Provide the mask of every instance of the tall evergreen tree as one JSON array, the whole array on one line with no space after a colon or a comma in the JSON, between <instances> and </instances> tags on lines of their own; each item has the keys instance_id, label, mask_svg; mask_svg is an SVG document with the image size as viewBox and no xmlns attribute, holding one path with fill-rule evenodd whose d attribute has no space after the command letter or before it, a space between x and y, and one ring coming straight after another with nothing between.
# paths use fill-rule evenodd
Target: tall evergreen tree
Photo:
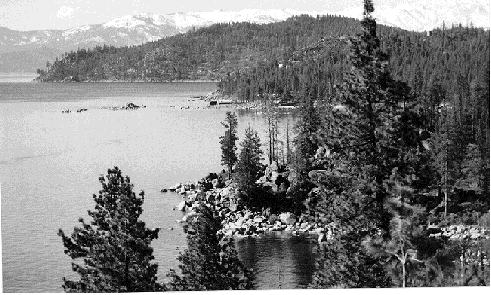
<instances>
[{"instance_id":1,"label":"tall evergreen tree","mask_svg":"<svg viewBox=\"0 0 491 295\"><path fill-rule=\"evenodd\" d=\"M297 134L294 140L296 154L295 165L297 176L297 181L301 182L305 181L307 174L312 168L313 158L319 146L319 143L317 137L317 133L321 126L321 120L319 112L319 105L316 104L317 100L316 89L312 89L311 91L306 90L304 97L300 105L298 114L299 118L296 125L296 130Z\"/></svg>"},{"instance_id":2,"label":"tall evergreen tree","mask_svg":"<svg viewBox=\"0 0 491 295\"><path fill-rule=\"evenodd\" d=\"M384 202L389 195L384 187L384 181L390 177L393 167L399 164L401 141L402 134L397 134L400 128L398 120L408 109L406 100L410 95L401 95L398 91L409 92L391 78L388 68L388 57L381 51L380 42L376 34L376 22L372 16L373 8L373 1L364 1L364 17L362 21L362 33L356 38L352 38L350 61L353 65L350 72L346 73L340 92L331 102L331 109L326 120L327 128L323 135L326 140L326 145L335 152L340 153L351 165L359 167L360 171L368 181L365 192L373 197L372 209L367 211L378 223L378 229L387 229L389 218L384 209Z\"/></svg>"},{"instance_id":3,"label":"tall evergreen tree","mask_svg":"<svg viewBox=\"0 0 491 295\"><path fill-rule=\"evenodd\" d=\"M229 111L226 113L226 117L225 121L221 123L225 128L225 134L220 137L220 141L222 153L222 165L226 166L228 170L229 178L231 177L233 167L237 161L236 149L237 151L236 142L238 140L237 133L237 128L238 124L236 114Z\"/></svg>"},{"instance_id":4,"label":"tall evergreen tree","mask_svg":"<svg viewBox=\"0 0 491 295\"><path fill-rule=\"evenodd\" d=\"M299 107L298 116L299 118L296 125L296 136L294 140L295 155L292 167L294 175L293 181L288 194L293 198L296 208L300 210L304 209L304 202L309 192L314 186L307 175L313 168L316 152L320 146L317 138L319 129L321 128L320 105L317 101L317 92L315 88L310 90L306 87L303 99Z\"/></svg>"},{"instance_id":5,"label":"tall evergreen tree","mask_svg":"<svg viewBox=\"0 0 491 295\"><path fill-rule=\"evenodd\" d=\"M262 168L261 162L263 153L261 149L261 145L259 137L256 131L255 131L249 126L246 130L244 140L240 143L241 147L238 162L236 168L236 180L239 186L242 191L246 192L255 185L258 175Z\"/></svg>"},{"instance_id":6,"label":"tall evergreen tree","mask_svg":"<svg viewBox=\"0 0 491 295\"><path fill-rule=\"evenodd\" d=\"M74 232L69 237L60 229L58 234L62 237L63 243L66 249L65 253L73 259L72 268L81 278L77 282L63 278L63 287L66 292L134 292L157 291L162 288L157 282L157 264L153 263L153 250L150 245L152 241L158 237L158 229L152 230L145 227L145 223L138 219L143 211L142 207L144 199L143 191L138 198L134 193L129 177L123 177L120 170L116 167L113 169L109 169L106 178L100 177L102 188L98 195L92 195L95 202L95 211L87 211L93 221L86 223L82 217L78 220L82 223L81 227L75 227Z\"/></svg>"},{"instance_id":7,"label":"tall evergreen tree","mask_svg":"<svg viewBox=\"0 0 491 295\"><path fill-rule=\"evenodd\" d=\"M469 144L467 147L463 162L461 166L461 170L460 177L456 182L455 186L465 191L473 191L477 193L482 193L483 181L481 173L483 169L481 160L482 158L478 146L475 144Z\"/></svg>"},{"instance_id":8,"label":"tall evergreen tree","mask_svg":"<svg viewBox=\"0 0 491 295\"><path fill-rule=\"evenodd\" d=\"M264 115L267 125L268 143L269 147L268 152L268 156L269 164L273 164L271 163L278 160L278 155L279 151L278 145L279 141L278 140L279 130L278 126L279 120L278 115L278 109L276 103L270 100L266 101L266 106L264 110Z\"/></svg>"},{"instance_id":9,"label":"tall evergreen tree","mask_svg":"<svg viewBox=\"0 0 491 295\"><path fill-rule=\"evenodd\" d=\"M391 213L388 209L387 202L391 196L391 192L388 188L393 170L397 168L401 178L410 180L415 172L413 166L418 157L417 149L418 145L417 117L412 111L413 105L411 91L405 83L394 81L388 69L388 56L380 49L380 42L376 33L376 22L372 16L373 8L372 1L365 0L361 34L355 38L350 38L351 50L349 58L352 68L345 76L339 92L329 102L319 135L330 152L316 159L317 170L310 171L309 176L317 185L307 202L307 206L316 220L325 224L331 222L339 229L333 240L328 242L324 254L319 259L316 277L327 279L317 281L316 287L336 287L335 281L326 278L334 276L339 283L348 287L359 287L390 286L390 281L386 266L379 254L373 251L366 245L378 240L391 241ZM348 257L353 256L336 262L333 257ZM352 220L346 219L343 215L351 216Z\"/></svg>"},{"instance_id":10,"label":"tall evergreen tree","mask_svg":"<svg viewBox=\"0 0 491 295\"><path fill-rule=\"evenodd\" d=\"M187 239L188 248L179 257L180 264L179 266L181 275L172 269L167 275L172 279L168 284L166 289L173 291L193 291L216 290L245 290L254 288L253 282L254 278L252 271L246 268L239 259L235 248L233 239L225 237L221 230L221 218L214 209L201 204L196 210L196 214L192 215L188 218Z\"/></svg>"},{"instance_id":11,"label":"tall evergreen tree","mask_svg":"<svg viewBox=\"0 0 491 295\"><path fill-rule=\"evenodd\" d=\"M439 177L436 181L438 188L443 194L443 200L442 204L444 208L443 217L446 217L447 213L449 199L460 170L459 165L455 141L457 140L457 133L455 123L455 115L453 109L448 105L444 105L441 110L438 129L436 133L433 136L434 147L433 152L433 163L435 171L438 173Z\"/></svg>"}]
</instances>

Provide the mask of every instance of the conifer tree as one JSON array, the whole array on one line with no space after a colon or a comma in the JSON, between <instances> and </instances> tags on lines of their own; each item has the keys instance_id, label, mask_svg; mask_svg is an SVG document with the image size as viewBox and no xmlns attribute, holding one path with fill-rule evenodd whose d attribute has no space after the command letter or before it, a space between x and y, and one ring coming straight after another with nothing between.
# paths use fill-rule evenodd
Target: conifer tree
<instances>
[{"instance_id":1,"label":"conifer tree","mask_svg":"<svg viewBox=\"0 0 491 295\"><path fill-rule=\"evenodd\" d=\"M316 262L316 267L310 287L315 288L364 288L387 287L391 285L390 277L386 273L382 261L373 256L362 243L372 228L376 227L376 220L369 218L365 211L367 203L371 198L362 192L366 181L358 178L357 168L352 166L336 153L329 157L329 165L326 165L325 170L313 170L308 174L316 186L310 193L306 201L307 213L315 222L323 224L325 230L331 233L330 239L318 245L318 258Z\"/></svg>"},{"instance_id":2,"label":"conifer tree","mask_svg":"<svg viewBox=\"0 0 491 295\"><path fill-rule=\"evenodd\" d=\"M461 174L460 178L456 182L456 187L457 187L465 191L473 191L480 194L483 186L483 180L481 177L481 171L483 170L479 148L476 144L469 144L467 147L463 162L461 166Z\"/></svg>"},{"instance_id":3,"label":"conifer tree","mask_svg":"<svg viewBox=\"0 0 491 295\"><path fill-rule=\"evenodd\" d=\"M152 241L158 237L158 229L152 230L145 227L145 223L138 219L143 211L142 207L144 199L143 191L138 198L134 192L129 177L123 177L121 172L117 167L109 170L105 179L102 175L99 179L102 185L102 189L98 195L92 195L96 204L94 211L87 211L92 220L89 224L80 218L81 226L75 228L71 236L67 236L60 228L58 235L62 237L66 255L73 259L72 268L81 278L77 282L63 278L63 287L66 292L134 292L157 291L162 288L157 282L157 264L153 263L153 250L150 245Z\"/></svg>"},{"instance_id":4,"label":"conifer tree","mask_svg":"<svg viewBox=\"0 0 491 295\"><path fill-rule=\"evenodd\" d=\"M444 198L443 196L444 218L447 214L447 208L451 192L457 178L459 169L458 166L456 147L455 141L457 140L457 136L456 127L454 123L455 114L449 106L444 106L441 113L437 132L433 135L434 147L433 165L436 172L438 173L439 177L436 182L439 188L443 192Z\"/></svg>"},{"instance_id":5,"label":"conifer tree","mask_svg":"<svg viewBox=\"0 0 491 295\"><path fill-rule=\"evenodd\" d=\"M239 290L254 289L253 281L254 277L252 271L246 268L239 259L235 248L233 239L229 238L225 238L221 230L221 217L217 215L215 210L202 204L196 210L196 214L192 215L188 218L187 239L188 248L178 257L180 270L180 274L174 270L170 271L167 276L171 279L166 288L171 291L194 291L217 290Z\"/></svg>"},{"instance_id":6,"label":"conifer tree","mask_svg":"<svg viewBox=\"0 0 491 295\"><path fill-rule=\"evenodd\" d=\"M370 239L365 239L364 244L371 254L377 253L381 260L386 261L385 265L388 269L388 273L392 273L392 281L399 287L407 287L410 276L424 264L424 261L419 260L414 253L417 248L416 239L426 238L421 226L425 225L424 210L417 206L410 205L409 202L411 196L414 192L405 179L402 179L395 168L389 183L390 186L391 196L386 203L386 207L391 213L391 219L389 228L390 238L386 239L380 236Z\"/></svg>"},{"instance_id":7,"label":"conifer tree","mask_svg":"<svg viewBox=\"0 0 491 295\"><path fill-rule=\"evenodd\" d=\"M338 233L324 247L324 254L320 256L315 277L326 278L317 280L315 287L335 287L339 284L348 287L385 287L390 285L390 278L381 256L366 246L366 241L382 240L386 242L391 240L391 213L388 209L387 202L392 196L388 186L394 168L398 168L401 178L411 180L414 173L414 166L418 161L417 146L418 148L417 116L412 112L413 100L409 87L404 83L393 80L388 69L388 57L382 52L376 32L376 22L372 16L373 8L372 1L365 0L362 24L362 32L358 37L350 39L351 45L349 60L352 66L350 71L346 73L339 91L326 107L326 111L318 137L324 141L320 144L327 146L330 152L316 159L317 170L310 171L309 176L316 186L305 203L315 220L324 224L332 223L338 227ZM352 216L348 220L343 215ZM341 260L332 260L338 256Z\"/></svg>"},{"instance_id":8,"label":"conifer tree","mask_svg":"<svg viewBox=\"0 0 491 295\"><path fill-rule=\"evenodd\" d=\"M268 158L269 164L273 164L271 163L278 160L278 142L279 144L278 137L279 133L278 122L278 112L277 105L269 99L266 103L266 106L264 110L264 115L267 125L268 143L269 147L268 152Z\"/></svg>"},{"instance_id":9,"label":"conifer tree","mask_svg":"<svg viewBox=\"0 0 491 295\"><path fill-rule=\"evenodd\" d=\"M314 186L309 180L308 173L313 169L314 157L319 146L317 136L318 131L321 129L320 106L317 102L317 92L315 88L311 89L310 91L306 88L303 99L299 107L298 114L299 118L295 127L297 135L294 140L295 154L293 165L294 177L289 193L296 204L297 209L303 209L303 204L309 192Z\"/></svg>"},{"instance_id":10,"label":"conifer tree","mask_svg":"<svg viewBox=\"0 0 491 295\"><path fill-rule=\"evenodd\" d=\"M316 90L312 89L311 91L305 91L304 99L300 105L298 115L299 113L299 119L297 122L296 129L297 135L294 141L296 154L297 156L295 160L296 173L298 174L298 181L301 182L305 180L306 175L311 169L313 158L318 148L317 132L320 128L321 122L318 106L316 104Z\"/></svg>"},{"instance_id":11,"label":"conifer tree","mask_svg":"<svg viewBox=\"0 0 491 295\"><path fill-rule=\"evenodd\" d=\"M226 166L228 170L229 178L231 177L233 167L237 161L236 149L237 151L236 142L238 140L237 133L237 128L238 124L236 114L229 111L226 113L226 117L225 121L221 123L225 128L225 134L220 137L220 141L222 153L222 159L221 161L222 165Z\"/></svg>"},{"instance_id":12,"label":"conifer tree","mask_svg":"<svg viewBox=\"0 0 491 295\"><path fill-rule=\"evenodd\" d=\"M261 149L261 145L259 137L256 131L255 131L249 126L245 132L245 136L244 140L240 143L241 147L238 162L236 168L236 174L237 172L236 180L239 186L242 191L246 192L253 187L257 179L257 177L262 168L261 162L263 153Z\"/></svg>"}]
</instances>

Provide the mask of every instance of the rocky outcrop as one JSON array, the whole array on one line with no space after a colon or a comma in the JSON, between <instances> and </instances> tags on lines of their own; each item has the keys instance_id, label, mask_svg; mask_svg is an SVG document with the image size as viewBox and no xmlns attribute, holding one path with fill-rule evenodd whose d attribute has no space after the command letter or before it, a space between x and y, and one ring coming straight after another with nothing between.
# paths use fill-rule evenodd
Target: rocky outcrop
<instances>
[{"instance_id":1,"label":"rocky outcrop","mask_svg":"<svg viewBox=\"0 0 491 295\"><path fill-rule=\"evenodd\" d=\"M327 230L319 224L310 223L296 216L290 212L283 212L278 215L270 214L269 210L263 210L263 212L252 212L244 208L239 207L238 191L236 185L230 181L223 182L220 176L211 173L207 177L195 183L177 183L168 190L183 194L183 200L174 208L185 213L184 217L176 222L184 224L195 214L195 209L201 204L211 206L217 210L219 215L223 217L222 227L222 232L227 236L232 236L237 238L252 237L256 237L263 233L272 232L286 232L293 235L311 235L321 241L332 237L326 235Z\"/></svg>"},{"instance_id":2,"label":"rocky outcrop","mask_svg":"<svg viewBox=\"0 0 491 295\"><path fill-rule=\"evenodd\" d=\"M428 234L430 237L443 238L447 238L450 240L470 239L472 240L489 239L490 235L489 229L484 228L476 225L452 225L445 227L429 226L427 229Z\"/></svg>"}]
</instances>

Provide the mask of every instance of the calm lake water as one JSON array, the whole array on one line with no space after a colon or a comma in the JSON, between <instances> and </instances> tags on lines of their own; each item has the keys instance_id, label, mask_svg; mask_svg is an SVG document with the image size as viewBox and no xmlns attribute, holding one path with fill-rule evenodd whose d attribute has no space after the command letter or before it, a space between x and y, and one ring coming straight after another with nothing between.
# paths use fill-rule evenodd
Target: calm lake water
<instances>
[{"instance_id":1,"label":"calm lake water","mask_svg":"<svg viewBox=\"0 0 491 295\"><path fill-rule=\"evenodd\" d=\"M225 117L226 108L205 109L206 103L192 98L215 90L215 83L128 84L122 83L43 84L37 83L0 83L0 173L3 288L4 292L62 292L62 277L76 278L70 267L71 260L63 253L64 248L57 234L59 227L70 234L79 217L88 218L87 210L95 207L91 196L101 188L97 178L110 167L117 166L135 183L135 191L145 190L144 212L142 216L148 227L162 228L159 238L152 244L159 267L159 279L163 280L168 269L177 267L177 256L186 246L185 235L176 221L182 217L182 213L171 209L182 199L176 194L159 191L178 182L197 180L209 172L221 170L219 138L224 132L220 123ZM256 239L246 239L237 242L239 254L248 267L255 268L258 288L299 288L309 283L314 263L313 244L305 239L276 235L271 235ZM239 113L239 139L248 125L257 130L264 139L264 121L257 113ZM113 111L102 108L124 105L129 102L148 106L143 109L128 111ZM61 110L87 108L88 112L63 114ZM180 106L191 106L181 110Z\"/></svg>"}]
</instances>

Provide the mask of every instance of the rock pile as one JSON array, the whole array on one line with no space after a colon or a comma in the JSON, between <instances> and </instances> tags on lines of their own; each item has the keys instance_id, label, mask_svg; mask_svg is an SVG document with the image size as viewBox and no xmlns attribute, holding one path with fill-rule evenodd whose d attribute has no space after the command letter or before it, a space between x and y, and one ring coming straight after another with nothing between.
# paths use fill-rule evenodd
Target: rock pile
<instances>
[{"instance_id":1,"label":"rock pile","mask_svg":"<svg viewBox=\"0 0 491 295\"><path fill-rule=\"evenodd\" d=\"M141 108L146 108L146 106L142 105L140 106L130 102L123 106L119 107L103 107L100 109L118 110L135 110Z\"/></svg>"},{"instance_id":2,"label":"rock pile","mask_svg":"<svg viewBox=\"0 0 491 295\"><path fill-rule=\"evenodd\" d=\"M251 237L256 237L263 233L284 231L296 235L317 235L319 242L332 238L332 230L330 226L326 227L319 224L315 224L302 219L289 212L285 212L278 215L271 214L266 210L262 213L252 212L246 209L239 208L238 191L234 183L230 181L223 181L222 177L211 172L206 178L194 183L178 183L168 189L174 191L183 195L183 199L174 209L181 211L186 213L181 220L177 220L178 223L186 223L188 219L196 214L195 209L201 204L215 208L223 219L222 226L222 232L227 236L233 236L238 238Z\"/></svg>"},{"instance_id":3,"label":"rock pile","mask_svg":"<svg viewBox=\"0 0 491 295\"><path fill-rule=\"evenodd\" d=\"M465 238L469 238L473 240L485 239L489 239L490 234L488 229L484 228L474 225L453 225L445 227L439 228L440 227L432 226L428 227L430 237L445 237L451 240L460 240Z\"/></svg>"},{"instance_id":4,"label":"rock pile","mask_svg":"<svg viewBox=\"0 0 491 295\"><path fill-rule=\"evenodd\" d=\"M182 195L184 199L174 208L185 213L182 219L176 222L181 223L186 223L188 219L196 214L195 209L203 204L214 208L223 219L221 231L227 236L232 236L237 238L252 237L257 237L261 234L271 232L286 232L292 235L315 235L319 243L332 239L336 231L336 224L314 223L288 212L277 214L270 214L268 209L261 212L253 212L239 206L239 193L236 185L229 180L225 181L224 172L220 174L211 173L206 177L197 182L178 183L168 189ZM482 239L489 239L489 229L482 228L477 226L454 225L446 227L429 226L426 231L430 237L445 237L451 240L456 240L467 238L475 240ZM275 183L282 175L274 165L266 170L265 180L270 183L276 185Z\"/></svg>"}]
</instances>

